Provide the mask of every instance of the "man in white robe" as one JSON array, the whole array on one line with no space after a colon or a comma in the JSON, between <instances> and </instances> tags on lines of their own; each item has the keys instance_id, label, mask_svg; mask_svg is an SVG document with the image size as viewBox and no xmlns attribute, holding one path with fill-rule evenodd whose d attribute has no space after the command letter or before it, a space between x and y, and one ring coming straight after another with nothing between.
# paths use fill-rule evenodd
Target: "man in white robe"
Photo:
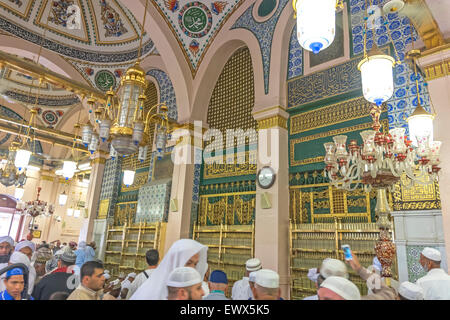
<instances>
[{"instance_id":1,"label":"man in white robe","mask_svg":"<svg viewBox=\"0 0 450 320\"><path fill-rule=\"evenodd\" d=\"M440 268L441 262L441 255L439 251L433 248L425 247L421 254L419 261L423 268L428 274L417 280L416 284L423 288L424 294L424 300L450 300L450 277L444 270Z\"/></svg>"},{"instance_id":2,"label":"man in white robe","mask_svg":"<svg viewBox=\"0 0 450 320\"><path fill-rule=\"evenodd\" d=\"M128 289L127 299L130 299L131 297L142 284L150 277L153 272L157 267L159 262L159 254L158 250L154 249L151 249L146 252L146 261L148 265L148 268L142 272L137 275L135 279L130 286L129 291Z\"/></svg>"},{"instance_id":3,"label":"man in white robe","mask_svg":"<svg viewBox=\"0 0 450 320\"><path fill-rule=\"evenodd\" d=\"M249 300L251 297L253 300L253 295L250 288L249 281L249 276L250 272L258 271L258 270L262 269L261 260L255 258L247 260L246 265L246 271L245 275L242 279L235 282L232 289L232 300Z\"/></svg>"},{"instance_id":4,"label":"man in white robe","mask_svg":"<svg viewBox=\"0 0 450 320\"><path fill-rule=\"evenodd\" d=\"M159 265L153 272L151 277L144 282L136 291L130 300L166 300L168 295L167 281L171 272L175 269L181 267L191 267L197 270L203 279L207 269L207 253L208 247L194 240L188 239L182 239L175 242L168 251Z\"/></svg>"},{"instance_id":5,"label":"man in white robe","mask_svg":"<svg viewBox=\"0 0 450 320\"><path fill-rule=\"evenodd\" d=\"M129 273L126 279L121 283L121 287L122 287L120 295L121 299L125 300L131 285L134 281L136 277L136 273L132 272L133 273Z\"/></svg>"}]
</instances>

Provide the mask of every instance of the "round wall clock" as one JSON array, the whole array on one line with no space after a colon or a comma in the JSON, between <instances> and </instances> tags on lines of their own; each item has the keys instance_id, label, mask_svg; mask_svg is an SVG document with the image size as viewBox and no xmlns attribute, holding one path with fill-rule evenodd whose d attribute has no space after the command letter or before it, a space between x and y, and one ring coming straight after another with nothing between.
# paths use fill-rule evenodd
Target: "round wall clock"
<instances>
[{"instance_id":1,"label":"round wall clock","mask_svg":"<svg viewBox=\"0 0 450 320\"><path fill-rule=\"evenodd\" d=\"M267 166L260 169L257 175L257 181L259 186L264 189L268 189L273 186L274 183L276 178L276 173L271 167Z\"/></svg>"}]
</instances>

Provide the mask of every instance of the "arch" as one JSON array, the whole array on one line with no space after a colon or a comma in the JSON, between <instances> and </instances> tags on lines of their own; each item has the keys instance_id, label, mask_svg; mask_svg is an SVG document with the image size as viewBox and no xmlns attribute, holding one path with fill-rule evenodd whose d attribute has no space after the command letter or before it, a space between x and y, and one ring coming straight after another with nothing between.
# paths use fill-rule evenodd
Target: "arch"
<instances>
[{"instance_id":1,"label":"arch","mask_svg":"<svg viewBox=\"0 0 450 320\"><path fill-rule=\"evenodd\" d=\"M192 99L192 84L193 78L188 64L182 50L179 46L178 42L166 22L157 9L153 1L149 1L150 6L147 11L147 18L144 28L150 35L157 49L166 68L167 73L171 80L175 91L176 99L182 107L178 109L178 121L183 122L189 118L189 106ZM121 1L136 18L137 21L142 21L145 8L145 0L123 0Z\"/></svg>"},{"instance_id":2,"label":"arch","mask_svg":"<svg viewBox=\"0 0 450 320\"><path fill-rule=\"evenodd\" d=\"M289 56L289 48L291 32L296 22L292 17L294 12L291 5L287 5L282 12L280 16L273 35L270 64L269 90L269 94L258 101L255 100L255 104L257 108L264 107L269 107L278 105L286 107L287 99L286 95L287 81L287 71Z\"/></svg>"},{"instance_id":3,"label":"arch","mask_svg":"<svg viewBox=\"0 0 450 320\"><path fill-rule=\"evenodd\" d=\"M255 102L257 97L264 94L264 86L263 65L261 53L258 42L250 31L240 29L238 30L229 30L216 39L207 52L197 73L197 77L195 83L195 97L191 114L190 120L201 120L206 122L207 112L210 98L219 77L225 65L234 52L245 45L249 49L252 60L252 64L254 77L254 88Z\"/></svg>"}]
</instances>

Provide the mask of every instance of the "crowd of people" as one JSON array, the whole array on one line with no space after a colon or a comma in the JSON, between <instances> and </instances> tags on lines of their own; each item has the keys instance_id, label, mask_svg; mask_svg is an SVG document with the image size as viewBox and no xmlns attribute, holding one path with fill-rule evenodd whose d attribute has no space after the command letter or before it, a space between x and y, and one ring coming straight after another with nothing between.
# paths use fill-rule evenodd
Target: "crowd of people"
<instances>
[{"instance_id":1,"label":"crowd of people","mask_svg":"<svg viewBox=\"0 0 450 320\"><path fill-rule=\"evenodd\" d=\"M161 261L157 250L151 249L146 252L147 269L138 274L133 272L126 275L121 272L115 280L101 261L95 258L95 242L87 244L85 242L62 244L58 241L50 244L44 242L37 247L32 241L23 240L16 244L11 237L0 237L0 300L203 300L229 300L227 294L229 283L227 275L223 270L209 270L207 262L207 247L194 240L182 239L175 242ZM361 266L356 255L346 262L330 258L325 259L319 268L309 269L308 278L316 284L317 294L304 300L450 300L450 277L441 267L441 255L438 250L426 247L421 253L419 262L427 274L413 283L407 281L400 284L393 280L382 278L382 266L375 257L372 265L366 268ZM248 259L245 265L245 276L234 284L231 291L231 300L281 300L280 277L274 270L264 269L259 258ZM357 286L349 280L348 266L366 282L369 294L362 296Z\"/></svg>"}]
</instances>

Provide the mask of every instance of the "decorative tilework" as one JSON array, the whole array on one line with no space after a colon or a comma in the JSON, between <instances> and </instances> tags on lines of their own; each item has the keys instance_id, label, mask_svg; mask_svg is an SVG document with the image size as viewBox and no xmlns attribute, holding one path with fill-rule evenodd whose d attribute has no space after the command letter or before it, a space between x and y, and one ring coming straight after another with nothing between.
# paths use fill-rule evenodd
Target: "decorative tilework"
<instances>
[{"instance_id":1,"label":"decorative tilework","mask_svg":"<svg viewBox=\"0 0 450 320\"><path fill-rule=\"evenodd\" d=\"M163 221L167 222L171 189L171 179L167 179L163 181L156 181L148 183L139 189L137 211L135 217L135 223L143 222L148 222L146 223Z\"/></svg>"},{"instance_id":2,"label":"decorative tilework","mask_svg":"<svg viewBox=\"0 0 450 320\"><path fill-rule=\"evenodd\" d=\"M166 73L158 69L152 69L147 72L147 74L153 77L157 80L159 88L160 94L160 102L165 102L168 107L169 118L174 119L172 120L177 120L177 106L175 92L172 83L170 79Z\"/></svg>"},{"instance_id":3,"label":"decorative tilework","mask_svg":"<svg viewBox=\"0 0 450 320\"><path fill-rule=\"evenodd\" d=\"M288 74L287 78L288 80L303 74L303 49L298 42L297 37L296 24L292 31L290 39L289 51L288 68Z\"/></svg>"},{"instance_id":4,"label":"decorative tilework","mask_svg":"<svg viewBox=\"0 0 450 320\"><path fill-rule=\"evenodd\" d=\"M121 185L120 181L122 168L121 164L122 160L118 158L114 160L110 159L106 161L103 177L101 190L100 197L99 201L106 199L110 199L108 212L107 217L114 217L114 209L116 205L119 189Z\"/></svg>"},{"instance_id":5,"label":"decorative tilework","mask_svg":"<svg viewBox=\"0 0 450 320\"><path fill-rule=\"evenodd\" d=\"M70 106L81 102L77 96L61 96L56 99L48 98L40 96L37 103L39 105L51 107ZM36 98L33 94L32 96L20 93L12 90L7 90L4 94L14 99L25 103L32 104L36 103Z\"/></svg>"},{"instance_id":6,"label":"decorative tilework","mask_svg":"<svg viewBox=\"0 0 450 320\"><path fill-rule=\"evenodd\" d=\"M12 34L18 37L31 42L37 45L41 45L45 48L65 56L81 60L100 63L117 63L134 60L137 58L138 50L134 49L126 52L114 53L104 53L79 49L60 43L47 39L48 38L43 39L41 35L36 34L16 24L12 23L6 19L0 16L0 29ZM143 53L144 55L152 51L154 47L153 41L149 40L143 47Z\"/></svg>"},{"instance_id":7,"label":"decorative tilework","mask_svg":"<svg viewBox=\"0 0 450 320\"><path fill-rule=\"evenodd\" d=\"M262 56L264 76L265 93L267 94L269 90L270 57L271 53L272 41L275 28L279 18L284 8L290 1L288 0L280 0L279 6L273 15L267 20L263 22L257 22L252 15L254 4L247 9L235 23L231 29L236 29L241 28L246 29L252 32L258 40L260 47Z\"/></svg>"},{"instance_id":8,"label":"decorative tilework","mask_svg":"<svg viewBox=\"0 0 450 320\"><path fill-rule=\"evenodd\" d=\"M418 279L426 275L426 273L422 267L419 262L421 252L426 246L407 246L406 247L407 262L408 274L408 281L413 282L413 283ZM439 248L437 247L431 246L427 246L427 247L435 248L435 249L439 250Z\"/></svg>"},{"instance_id":9,"label":"decorative tilework","mask_svg":"<svg viewBox=\"0 0 450 320\"><path fill-rule=\"evenodd\" d=\"M197 221L198 215L199 200L200 180L201 164L195 164L194 167L194 179L193 183L192 200L191 209L190 230L190 237L192 236L193 226L195 221ZM195 150L195 156L198 160L198 156L202 154L201 150Z\"/></svg>"}]
</instances>

